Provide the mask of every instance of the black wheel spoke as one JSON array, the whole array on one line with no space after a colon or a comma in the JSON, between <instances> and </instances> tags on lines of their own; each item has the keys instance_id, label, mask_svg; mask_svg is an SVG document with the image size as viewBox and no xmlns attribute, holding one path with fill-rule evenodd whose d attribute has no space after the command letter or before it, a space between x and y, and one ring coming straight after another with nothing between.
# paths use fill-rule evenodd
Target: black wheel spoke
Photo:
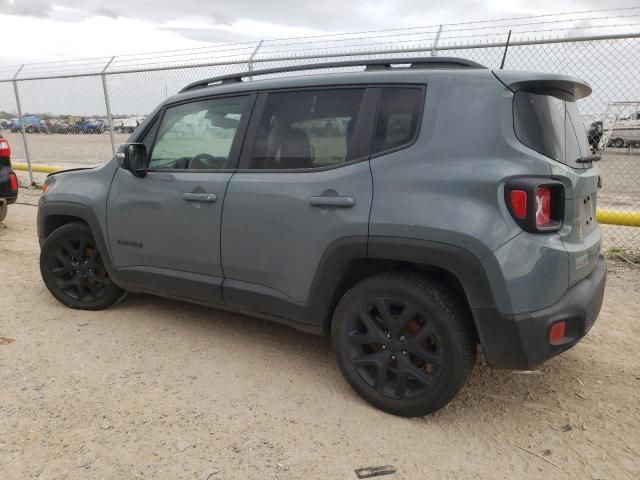
<instances>
[{"instance_id":1,"label":"black wheel spoke","mask_svg":"<svg viewBox=\"0 0 640 480\"><path fill-rule=\"evenodd\" d=\"M65 281L61 284L60 283L60 288L63 290L67 290L71 287L77 284L77 279L76 277L72 277L72 278Z\"/></svg>"},{"instance_id":2,"label":"black wheel spoke","mask_svg":"<svg viewBox=\"0 0 640 480\"><path fill-rule=\"evenodd\" d=\"M64 240L62 243L62 245L66 251L68 255L72 256L75 252L76 251L71 240Z\"/></svg>"},{"instance_id":3,"label":"black wheel spoke","mask_svg":"<svg viewBox=\"0 0 640 480\"><path fill-rule=\"evenodd\" d=\"M382 333L381 328L366 309L361 309L359 312L358 317L366 329L366 334L360 335L353 335L352 337L360 338L362 341L366 337L371 341L364 341L357 343L368 344L373 344L382 341L384 336L383 331Z\"/></svg>"},{"instance_id":4,"label":"black wheel spoke","mask_svg":"<svg viewBox=\"0 0 640 480\"><path fill-rule=\"evenodd\" d=\"M389 369L390 363L390 355L386 354L381 355L378 363L376 366L375 389L382 393L387 383L387 377Z\"/></svg>"},{"instance_id":5,"label":"black wheel spoke","mask_svg":"<svg viewBox=\"0 0 640 480\"><path fill-rule=\"evenodd\" d=\"M434 378L422 369L416 366L410 361L408 357L402 356L398 364L399 368L408 378L417 382L425 386L430 387L434 382Z\"/></svg>"},{"instance_id":6,"label":"black wheel spoke","mask_svg":"<svg viewBox=\"0 0 640 480\"><path fill-rule=\"evenodd\" d=\"M352 362L355 367L363 367L374 366L377 368L380 363L383 354L379 351L374 353L366 354L358 356L352 359Z\"/></svg>"},{"instance_id":7,"label":"black wheel spoke","mask_svg":"<svg viewBox=\"0 0 640 480\"><path fill-rule=\"evenodd\" d=\"M109 285L112 281L108 278L102 277L94 275L89 275L88 279L90 283L100 285Z\"/></svg>"},{"instance_id":8,"label":"black wheel spoke","mask_svg":"<svg viewBox=\"0 0 640 480\"><path fill-rule=\"evenodd\" d=\"M84 283L83 279L78 279L76 282L77 291L79 300L82 301L86 296L87 291L84 285Z\"/></svg>"},{"instance_id":9,"label":"black wheel spoke","mask_svg":"<svg viewBox=\"0 0 640 480\"><path fill-rule=\"evenodd\" d=\"M70 265L65 265L65 266L52 269L52 272L55 276L60 277L64 276L72 272L74 268Z\"/></svg>"},{"instance_id":10,"label":"black wheel spoke","mask_svg":"<svg viewBox=\"0 0 640 480\"><path fill-rule=\"evenodd\" d=\"M54 253L54 257L63 265L68 265L71 263L69 258L66 257L60 250L56 250Z\"/></svg>"},{"instance_id":11,"label":"black wheel spoke","mask_svg":"<svg viewBox=\"0 0 640 480\"><path fill-rule=\"evenodd\" d=\"M435 353L426 351L422 349L414 349L409 352L414 355L428 364L432 364L437 366L441 365L442 361L441 356Z\"/></svg>"},{"instance_id":12,"label":"black wheel spoke","mask_svg":"<svg viewBox=\"0 0 640 480\"><path fill-rule=\"evenodd\" d=\"M374 304L382 322L387 330L391 331L395 327L395 323L392 315L390 309L390 307L387 301L380 299L374 302Z\"/></svg>"},{"instance_id":13,"label":"black wheel spoke","mask_svg":"<svg viewBox=\"0 0 640 480\"><path fill-rule=\"evenodd\" d=\"M425 340L430 336L435 335L433 329L430 323L426 322L428 323L423 324L418 332L411 337L411 344L418 345Z\"/></svg>"},{"instance_id":14,"label":"black wheel spoke","mask_svg":"<svg viewBox=\"0 0 640 480\"><path fill-rule=\"evenodd\" d=\"M406 394L407 386L407 378L406 373L402 370L396 369L396 387L395 391L396 395L400 398L404 398Z\"/></svg>"},{"instance_id":15,"label":"black wheel spoke","mask_svg":"<svg viewBox=\"0 0 640 480\"><path fill-rule=\"evenodd\" d=\"M73 265L71 264L71 260L67 257L60 250L54 251L54 256L61 266L56 267L52 268L52 273L56 276L63 276L73 271L74 269Z\"/></svg>"}]
</instances>

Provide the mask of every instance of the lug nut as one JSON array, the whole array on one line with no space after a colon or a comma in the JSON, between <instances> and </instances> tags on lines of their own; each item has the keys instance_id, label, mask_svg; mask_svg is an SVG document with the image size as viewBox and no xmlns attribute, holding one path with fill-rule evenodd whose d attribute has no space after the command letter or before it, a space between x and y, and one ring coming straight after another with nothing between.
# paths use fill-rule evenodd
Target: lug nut
<instances>
[{"instance_id":1,"label":"lug nut","mask_svg":"<svg viewBox=\"0 0 640 480\"><path fill-rule=\"evenodd\" d=\"M382 345L382 350L387 350L387 346L386 345Z\"/></svg>"},{"instance_id":2,"label":"lug nut","mask_svg":"<svg viewBox=\"0 0 640 480\"><path fill-rule=\"evenodd\" d=\"M402 350L402 355L406 355L405 356L409 353L405 350Z\"/></svg>"},{"instance_id":3,"label":"lug nut","mask_svg":"<svg viewBox=\"0 0 640 480\"><path fill-rule=\"evenodd\" d=\"M391 339L391 334L389 333L387 333L386 336L387 339Z\"/></svg>"},{"instance_id":4,"label":"lug nut","mask_svg":"<svg viewBox=\"0 0 640 480\"><path fill-rule=\"evenodd\" d=\"M399 340L402 342L405 341L405 337L404 336L400 336Z\"/></svg>"},{"instance_id":5,"label":"lug nut","mask_svg":"<svg viewBox=\"0 0 640 480\"><path fill-rule=\"evenodd\" d=\"M391 355L391 359L394 360L396 360L396 355Z\"/></svg>"}]
</instances>

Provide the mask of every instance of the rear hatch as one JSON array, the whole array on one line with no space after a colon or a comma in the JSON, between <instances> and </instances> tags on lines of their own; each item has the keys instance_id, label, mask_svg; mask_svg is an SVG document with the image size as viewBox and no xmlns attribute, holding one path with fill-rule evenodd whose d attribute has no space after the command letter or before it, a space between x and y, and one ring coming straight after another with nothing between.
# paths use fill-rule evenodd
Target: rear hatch
<instances>
[{"instance_id":1,"label":"rear hatch","mask_svg":"<svg viewBox=\"0 0 640 480\"><path fill-rule=\"evenodd\" d=\"M583 82L566 76L533 73L495 71L496 77L514 93L513 106L514 131L520 142L548 158L552 176L563 182L565 191L564 219L563 226L558 232L569 254L569 286L573 285L587 276L593 269L597 261L601 243L601 232L596 220L596 210L600 171L590 150L584 124L578 109L577 101L591 94L591 88Z\"/></svg>"}]
</instances>

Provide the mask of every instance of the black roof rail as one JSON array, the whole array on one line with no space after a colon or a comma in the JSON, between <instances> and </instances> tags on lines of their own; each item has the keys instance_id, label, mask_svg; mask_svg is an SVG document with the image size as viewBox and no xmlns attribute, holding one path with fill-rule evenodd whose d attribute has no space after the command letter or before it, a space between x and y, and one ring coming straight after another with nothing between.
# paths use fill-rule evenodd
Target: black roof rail
<instances>
[{"instance_id":1,"label":"black roof rail","mask_svg":"<svg viewBox=\"0 0 640 480\"><path fill-rule=\"evenodd\" d=\"M368 70L382 70L396 68L392 65L408 65L412 69L457 69L466 68L483 69L488 68L474 61L452 57L418 57L402 58L393 58L354 60L317 63L290 66L243 72L210 78L191 83L182 89L179 93L215 85L242 82L242 78L298 71L361 66Z\"/></svg>"}]
</instances>

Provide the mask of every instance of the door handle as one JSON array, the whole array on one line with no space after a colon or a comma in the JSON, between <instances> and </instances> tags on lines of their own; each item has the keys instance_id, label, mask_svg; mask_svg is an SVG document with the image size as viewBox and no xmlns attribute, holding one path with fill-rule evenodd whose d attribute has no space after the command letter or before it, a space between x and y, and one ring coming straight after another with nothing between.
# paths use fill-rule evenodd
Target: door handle
<instances>
[{"instance_id":1,"label":"door handle","mask_svg":"<svg viewBox=\"0 0 640 480\"><path fill-rule=\"evenodd\" d=\"M314 196L309 198L309 202L311 206L322 207L352 208L357 203L353 197L345 196Z\"/></svg>"},{"instance_id":2,"label":"door handle","mask_svg":"<svg viewBox=\"0 0 640 480\"><path fill-rule=\"evenodd\" d=\"M183 193L182 198L187 201L196 202L201 202L212 203L216 201L217 199L216 195L212 193Z\"/></svg>"}]
</instances>

